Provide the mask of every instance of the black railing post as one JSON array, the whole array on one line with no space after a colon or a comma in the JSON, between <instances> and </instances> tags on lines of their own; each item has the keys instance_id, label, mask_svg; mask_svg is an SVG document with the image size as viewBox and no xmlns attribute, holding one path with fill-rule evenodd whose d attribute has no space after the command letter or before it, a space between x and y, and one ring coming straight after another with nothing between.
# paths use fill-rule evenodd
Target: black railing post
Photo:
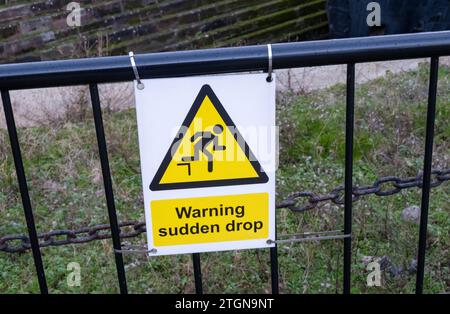
<instances>
[{"instance_id":1,"label":"black railing post","mask_svg":"<svg viewBox=\"0 0 450 314\"><path fill-rule=\"evenodd\" d=\"M121 250L120 231L118 223L111 178L108 155L103 123L100 101L98 88L97 84L89 84L92 106L97 138L100 159L101 163L104 186L110 224L115 257L116 267L118 276L120 291L123 294L127 294L127 285L122 253L117 250Z\"/></svg>"},{"instance_id":2,"label":"black railing post","mask_svg":"<svg viewBox=\"0 0 450 314\"><path fill-rule=\"evenodd\" d=\"M351 235L352 231L352 203L353 193L352 195L353 183L352 177L353 169L353 147L354 125L355 88L355 64L347 64L347 83L346 90L347 88L346 103L346 123L345 146L345 179L344 222L344 235ZM343 282L343 294L350 294L351 280L351 254L352 250L351 245L351 236L344 238L344 259Z\"/></svg>"},{"instance_id":3,"label":"black railing post","mask_svg":"<svg viewBox=\"0 0 450 314\"><path fill-rule=\"evenodd\" d=\"M433 145L435 121L437 90L439 63L439 57L431 57L430 72L429 90L427 114L426 134L423 173L422 190L421 209L419 238L417 266L416 289L416 294L423 294L423 286L425 262L426 246L427 228L428 220L429 202L431 183L431 175L433 152Z\"/></svg>"},{"instance_id":4,"label":"black railing post","mask_svg":"<svg viewBox=\"0 0 450 314\"><path fill-rule=\"evenodd\" d=\"M10 140L19 187L26 220L30 242L40 290L42 294L48 294L48 289L41 255L40 251L38 238L35 225L26 177L16 128L9 91L5 90L1 90L1 94L8 133Z\"/></svg>"},{"instance_id":5,"label":"black railing post","mask_svg":"<svg viewBox=\"0 0 450 314\"><path fill-rule=\"evenodd\" d=\"M195 287L196 294L203 294L202 276L201 269L201 265L200 254L198 253L194 253L192 254L194 275Z\"/></svg>"},{"instance_id":6,"label":"black railing post","mask_svg":"<svg viewBox=\"0 0 450 314\"><path fill-rule=\"evenodd\" d=\"M271 282L272 294L279 294L279 280L278 259L278 255L277 246L275 243L275 247L270 248L270 253L271 273Z\"/></svg>"}]
</instances>

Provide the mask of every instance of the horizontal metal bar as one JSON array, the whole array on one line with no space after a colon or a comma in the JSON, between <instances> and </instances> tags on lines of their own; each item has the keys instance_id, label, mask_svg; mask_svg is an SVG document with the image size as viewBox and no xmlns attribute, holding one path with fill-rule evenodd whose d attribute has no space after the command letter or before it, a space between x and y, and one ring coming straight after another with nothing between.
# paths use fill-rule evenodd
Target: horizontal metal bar
<instances>
[{"instance_id":1,"label":"horizontal metal bar","mask_svg":"<svg viewBox=\"0 0 450 314\"><path fill-rule=\"evenodd\" d=\"M328 231L310 232L299 233L289 234L282 234L277 237L279 241L282 238L288 237L292 238L293 237L299 237L303 238L307 237L318 236L330 235L343 234L343 230L332 230Z\"/></svg>"},{"instance_id":2,"label":"horizontal metal bar","mask_svg":"<svg viewBox=\"0 0 450 314\"><path fill-rule=\"evenodd\" d=\"M351 234L337 234L339 235L321 236L315 236L299 238L281 239L275 240L268 240L267 243L270 244L276 243L277 244L282 244L298 242L317 241L327 240L351 238Z\"/></svg>"},{"instance_id":3,"label":"horizontal metal bar","mask_svg":"<svg viewBox=\"0 0 450 314\"><path fill-rule=\"evenodd\" d=\"M286 234L280 235L276 241L268 240L268 244L277 243L277 244L282 243L300 242L309 241L319 240L338 239L346 238L352 236L349 234L343 234L343 230L331 230L333 231L311 232L291 234ZM130 246L132 245L119 249L115 249L115 253L130 254L141 254L156 253L156 249L149 250L145 247L139 246ZM291 237L287 239L279 239L282 237Z\"/></svg>"},{"instance_id":4,"label":"horizontal metal bar","mask_svg":"<svg viewBox=\"0 0 450 314\"><path fill-rule=\"evenodd\" d=\"M450 55L450 31L381 36L315 41L272 44L273 58L273 69L353 63L418 58L434 56L445 56ZM53 61L0 65L0 89L20 89L128 81L134 80L134 76L129 57L124 55L123 56L106 57ZM142 79L151 78L173 77L254 71L266 71L268 66L267 45L250 46L144 54L134 56Z\"/></svg>"},{"instance_id":5,"label":"horizontal metal bar","mask_svg":"<svg viewBox=\"0 0 450 314\"><path fill-rule=\"evenodd\" d=\"M145 247L137 247L129 246L123 249L115 249L114 251L115 253L126 254L143 254L156 253L156 249L151 249L149 250Z\"/></svg>"}]
</instances>

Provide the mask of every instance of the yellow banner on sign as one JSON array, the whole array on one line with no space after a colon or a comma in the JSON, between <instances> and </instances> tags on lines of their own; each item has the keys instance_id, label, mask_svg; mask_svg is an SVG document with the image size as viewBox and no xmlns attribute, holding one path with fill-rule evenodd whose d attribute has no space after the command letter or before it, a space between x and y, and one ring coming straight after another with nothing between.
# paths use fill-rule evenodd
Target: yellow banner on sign
<instances>
[{"instance_id":1,"label":"yellow banner on sign","mask_svg":"<svg viewBox=\"0 0 450 314\"><path fill-rule=\"evenodd\" d=\"M151 209L153 236L153 246L167 246L232 241L268 238L269 214L269 193L257 193L255 194L248 194L191 198L164 200L155 200L151 202Z\"/></svg>"}]
</instances>

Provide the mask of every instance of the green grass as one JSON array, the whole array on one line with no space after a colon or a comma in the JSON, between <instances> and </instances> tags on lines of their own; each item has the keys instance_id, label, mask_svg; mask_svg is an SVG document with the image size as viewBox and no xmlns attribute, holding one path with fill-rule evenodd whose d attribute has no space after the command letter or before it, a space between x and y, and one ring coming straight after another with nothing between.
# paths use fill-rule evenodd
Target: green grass
<instances>
[{"instance_id":1,"label":"green grass","mask_svg":"<svg viewBox=\"0 0 450 314\"><path fill-rule=\"evenodd\" d=\"M19 129L19 134L38 232L54 229L63 229L108 222L92 117L88 117L36 128ZM413 176L422 169L425 126L428 68L424 64L416 71L381 78L358 86L356 111L354 183L361 185L371 184L377 177L386 175ZM280 129L280 167L277 174L277 199L281 199L293 192L305 190L324 193L343 183L345 102L345 86L339 85L325 90L297 95L287 93L279 96L277 112ZM414 189L389 197L367 196L354 205L352 293L410 293L414 291L415 275L406 271L395 277L386 272L382 273L382 287L367 288L365 264L360 260L365 256L388 256L395 266L407 268L417 253L418 225L401 220L401 211L407 206L420 205L420 190ZM42 251L50 293L114 293L118 290L112 245L110 239L86 244L43 248ZM341 293L342 279L342 241L330 241L279 245L280 285L282 293ZM118 216L121 221L144 219L135 113L134 109L120 112L104 112L105 123ZM269 253L266 249L201 254L205 293L270 293ZM192 263L190 255L149 258L143 255L125 255L129 291L135 293L183 293L194 292ZM432 191L430 208L428 246L426 264L425 293L437 293L450 290L449 236L450 226L449 183L445 183ZM27 233L7 135L3 129L0 135L0 235L16 233ZM343 207L332 204L323 204L316 209L303 213L293 213L286 209L277 211L277 227L279 235L305 232L343 229ZM34 293L39 292L31 253L11 254L0 252L0 293ZM449 138L450 134L450 68L441 67L436 127L434 167L448 169L450 164ZM78 262L81 266L82 285L73 289L66 284L68 262ZM145 245L145 236L126 240L126 244Z\"/></svg>"}]
</instances>

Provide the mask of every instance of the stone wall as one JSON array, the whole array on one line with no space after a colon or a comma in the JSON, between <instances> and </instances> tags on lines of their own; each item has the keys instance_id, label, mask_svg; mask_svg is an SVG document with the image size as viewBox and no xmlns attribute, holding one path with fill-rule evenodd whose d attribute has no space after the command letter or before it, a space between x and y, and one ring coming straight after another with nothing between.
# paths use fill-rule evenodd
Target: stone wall
<instances>
[{"instance_id":1,"label":"stone wall","mask_svg":"<svg viewBox=\"0 0 450 314\"><path fill-rule=\"evenodd\" d=\"M69 27L65 21L69 12L65 9L70 1L52 0L42 1L0 0L0 63L9 62L18 62L81 57L124 54L131 50L138 52L166 51L274 42L319 39L327 36L326 0L131 0L78 0L81 6L81 27Z\"/></svg>"}]
</instances>

